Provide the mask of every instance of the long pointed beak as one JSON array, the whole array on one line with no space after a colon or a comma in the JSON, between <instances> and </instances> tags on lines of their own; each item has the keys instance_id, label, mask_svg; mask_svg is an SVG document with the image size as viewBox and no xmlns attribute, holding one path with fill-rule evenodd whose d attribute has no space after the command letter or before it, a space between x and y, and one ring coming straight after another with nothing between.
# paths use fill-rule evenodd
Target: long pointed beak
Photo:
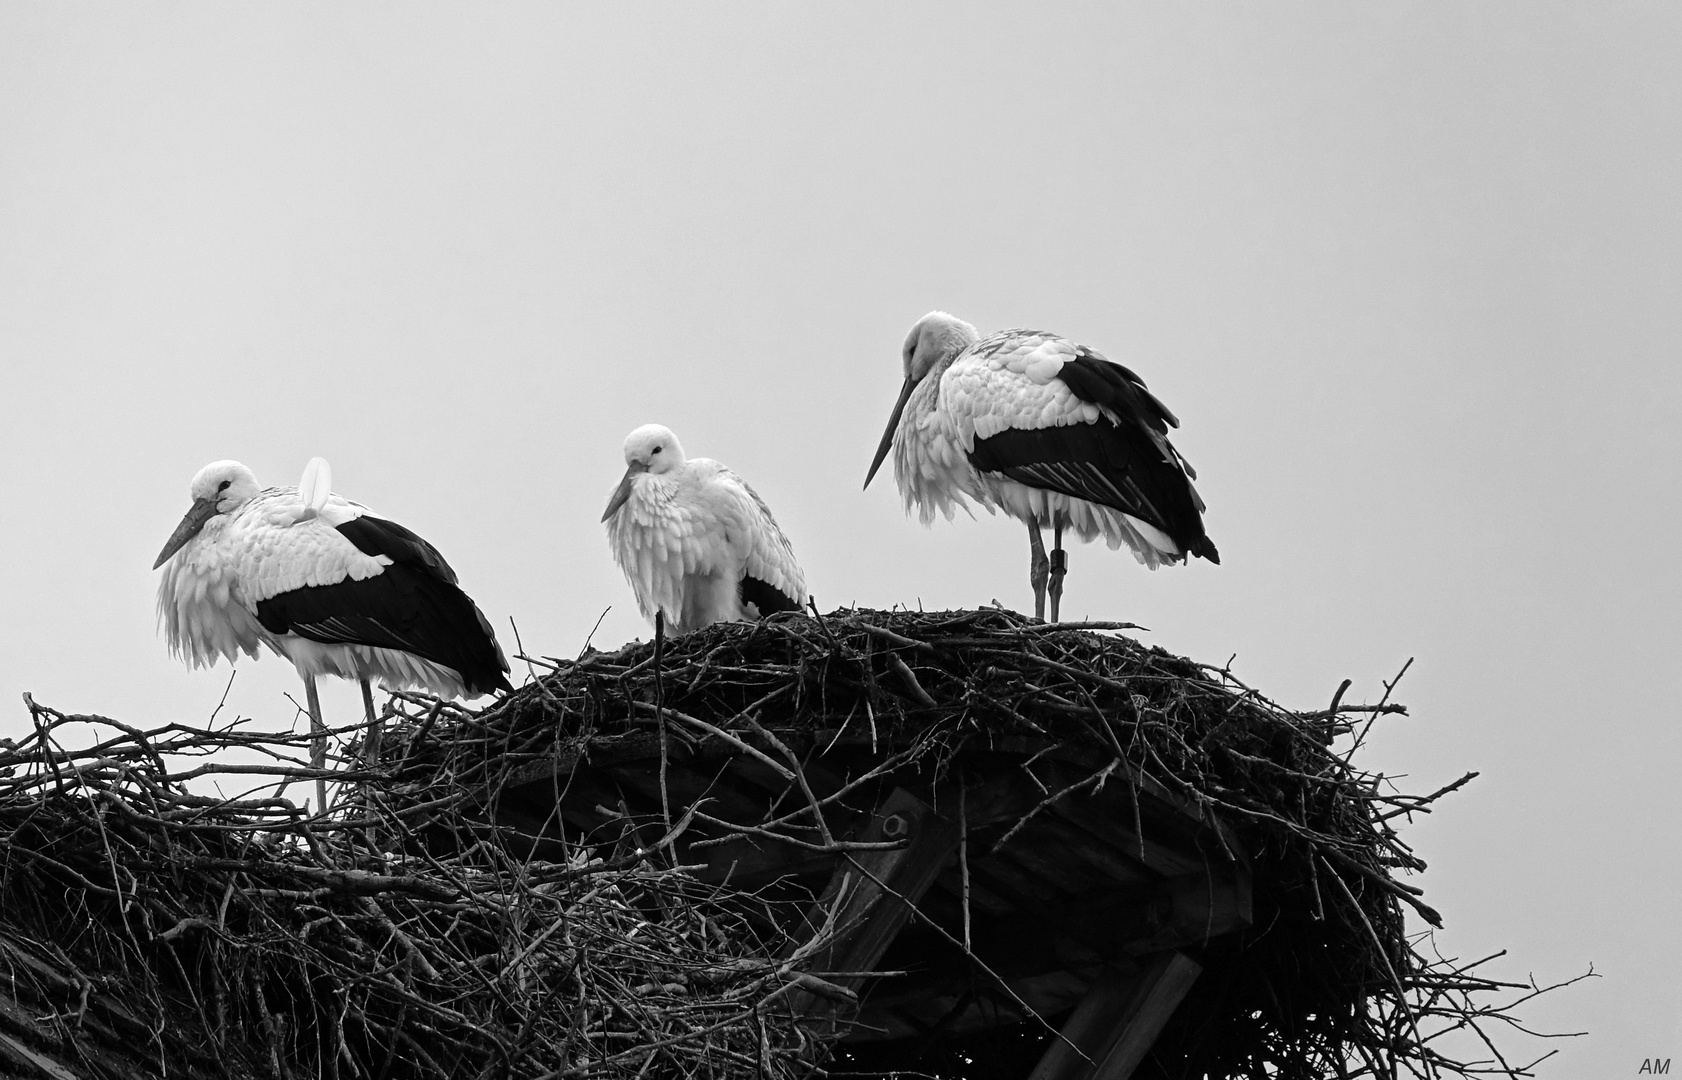
<instances>
[{"instance_id":1,"label":"long pointed beak","mask_svg":"<svg viewBox=\"0 0 1682 1080\"><path fill-rule=\"evenodd\" d=\"M864 485L867 488L891 449L903 411L918 382L909 375L905 380L882 439L868 472Z\"/></svg>"},{"instance_id":2,"label":"long pointed beak","mask_svg":"<svg viewBox=\"0 0 1682 1080\"><path fill-rule=\"evenodd\" d=\"M154 563L153 570L158 569L182 547L198 534L206 522L216 514L216 500L207 498L196 500L171 535Z\"/></svg>"},{"instance_id":3,"label":"long pointed beak","mask_svg":"<svg viewBox=\"0 0 1682 1080\"><path fill-rule=\"evenodd\" d=\"M621 481L614 491L600 521L605 522L610 518L621 508L631 495L635 478L639 474L646 471L646 466L638 464L632 464L627 469Z\"/></svg>"}]
</instances>

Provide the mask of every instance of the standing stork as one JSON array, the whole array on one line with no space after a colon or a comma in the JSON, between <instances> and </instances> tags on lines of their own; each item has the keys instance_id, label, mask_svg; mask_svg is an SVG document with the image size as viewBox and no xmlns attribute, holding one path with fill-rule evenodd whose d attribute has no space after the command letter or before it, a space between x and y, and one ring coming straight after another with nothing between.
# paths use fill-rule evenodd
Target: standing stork
<instances>
[{"instance_id":1,"label":"standing stork","mask_svg":"<svg viewBox=\"0 0 1682 1080\"><path fill-rule=\"evenodd\" d=\"M372 732L376 731L370 678L390 689L419 686L443 697L476 696L496 690L511 691L508 664L484 615L457 585L457 576L435 547L413 532L363 506L330 493L327 463L316 457L306 469L299 488L259 488L251 471L235 460L216 461L202 468L190 483L192 505L159 554L153 570L166 565L157 598L158 618L172 652L196 668L245 653L255 659L263 644L291 661L302 677L316 739L312 754L316 768L325 765L325 739L315 679L325 673L359 681ZM324 804L325 781L318 780L318 800Z\"/></svg>"},{"instance_id":2,"label":"standing stork","mask_svg":"<svg viewBox=\"0 0 1682 1080\"><path fill-rule=\"evenodd\" d=\"M778 611L801 610L807 599L804 577L788 542L764 501L742 479L719 462L704 458L688 459L671 430L652 423L633 430L623 444L627 469L602 515L614 556L630 583L643 616L672 633L684 633L718 622L756 619Z\"/></svg>"},{"instance_id":3,"label":"standing stork","mask_svg":"<svg viewBox=\"0 0 1682 1080\"><path fill-rule=\"evenodd\" d=\"M1028 524L1036 618L1044 618L1048 581L1052 622L1057 622L1066 564L1061 533L1068 527L1085 542L1103 536L1111 550L1124 544L1150 569L1194 555L1219 563L1218 551L1203 530L1203 502L1192 485L1196 473L1165 436L1179 422L1134 372L1075 342L1042 331L1011 329L981 339L974 326L938 310L916 322L903 346L904 384L865 481L866 488L892 447L896 479L908 514L915 506L927 526L938 509L950 521L955 508L969 509L966 496ZM1041 530L1048 523L1053 529L1053 553L1047 560Z\"/></svg>"}]
</instances>

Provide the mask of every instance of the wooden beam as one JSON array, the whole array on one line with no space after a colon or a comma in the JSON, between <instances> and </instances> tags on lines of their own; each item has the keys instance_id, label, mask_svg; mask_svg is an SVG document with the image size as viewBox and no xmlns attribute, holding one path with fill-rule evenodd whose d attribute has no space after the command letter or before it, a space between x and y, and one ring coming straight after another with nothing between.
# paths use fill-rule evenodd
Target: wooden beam
<instances>
[{"instance_id":1,"label":"wooden beam","mask_svg":"<svg viewBox=\"0 0 1682 1080\"><path fill-rule=\"evenodd\" d=\"M1143 970L1131 973L1121 968L1109 968L1096 980L1063 1028L1061 1037L1047 1049L1029 1080L1128 1080L1202 969L1197 963L1177 952L1163 952L1154 957Z\"/></svg>"},{"instance_id":2,"label":"wooden beam","mask_svg":"<svg viewBox=\"0 0 1682 1080\"><path fill-rule=\"evenodd\" d=\"M1251 873L1243 865L1227 864L1211 868L1210 872L1174 878L1165 883L1164 893L1167 903L1167 915L1153 932L1126 945L1124 950L1134 956L1206 942L1213 938L1253 924Z\"/></svg>"},{"instance_id":3,"label":"wooden beam","mask_svg":"<svg viewBox=\"0 0 1682 1080\"><path fill-rule=\"evenodd\" d=\"M1125 1009L1139 973L1109 966L1092 985L1061 1030L1060 1037L1052 1042L1030 1075L1030 1080L1078 1080L1089 1077L1107 1048L1108 1037L1115 1028L1117 1019Z\"/></svg>"},{"instance_id":4,"label":"wooden beam","mask_svg":"<svg viewBox=\"0 0 1682 1080\"><path fill-rule=\"evenodd\" d=\"M836 931L831 941L803 965L804 969L852 991L868 976L858 975L830 978L824 972L870 972L912 915L912 908L931 885L947 860L955 853L959 835L958 826L935 813L931 806L902 788L895 788L880 804L857 839L866 843L908 839L907 846L896 849L854 852L841 858L827 887L806 918L811 933L817 933L834 907ZM836 1002L803 993L797 995L796 1008L809 1013L835 1011Z\"/></svg>"},{"instance_id":5,"label":"wooden beam","mask_svg":"<svg viewBox=\"0 0 1682 1080\"><path fill-rule=\"evenodd\" d=\"M1227 845L1242 856L1236 844L1236 836L1223 822L1206 807L1179 793L1173 791L1155 779L1141 772L1129 763L1123 761L1118 770L1124 780L1141 793L1150 796L1159 803L1175 811L1185 822L1194 823L1198 829L1211 828L1218 832ZM1105 764L1103 758L1083 749L1062 748L1053 750L1045 755L1048 760L1074 766L1078 769L1091 768Z\"/></svg>"},{"instance_id":6,"label":"wooden beam","mask_svg":"<svg viewBox=\"0 0 1682 1080\"><path fill-rule=\"evenodd\" d=\"M959 1037L1023 1022L1032 1022L1017 1000L1042 1017L1058 1014L1080 1003L1092 981L1071 970L1058 969L1023 978L1005 978L1007 989L976 982L932 987L899 979L877 986L863 1003L855 1025L843 1037L845 1043L863 1043L926 1036L936 1022L944 1019L943 1037ZM948 1015L961 999L969 999L969 1006L956 1016ZM970 992L979 987L979 996Z\"/></svg>"},{"instance_id":7,"label":"wooden beam","mask_svg":"<svg viewBox=\"0 0 1682 1080\"><path fill-rule=\"evenodd\" d=\"M1121 1025L1119 1034L1094 1072L1092 1080L1128 1080L1201 972L1201 966L1180 952L1169 952L1162 955L1144 974Z\"/></svg>"}]
</instances>

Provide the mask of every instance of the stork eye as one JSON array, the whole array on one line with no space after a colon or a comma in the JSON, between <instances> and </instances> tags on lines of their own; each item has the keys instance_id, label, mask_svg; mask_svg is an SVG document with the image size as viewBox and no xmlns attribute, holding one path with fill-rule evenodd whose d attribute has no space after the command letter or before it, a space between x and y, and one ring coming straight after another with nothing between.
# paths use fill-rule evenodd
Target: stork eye
<instances>
[{"instance_id":1,"label":"stork eye","mask_svg":"<svg viewBox=\"0 0 1682 1080\"><path fill-rule=\"evenodd\" d=\"M651 450L651 455L656 455L662 452L662 447L656 446Z\"/></svg>"},{"instance_id":2,"label":"stork eye","mask_svg":"<svg viewBox=\"0 0 1682 1080\"><path fill-rule=\"evenodd\" d=\"M218 487L218 492L224 491L231 486L231 480L223 480Z\"/></svg>"}]
</instances>

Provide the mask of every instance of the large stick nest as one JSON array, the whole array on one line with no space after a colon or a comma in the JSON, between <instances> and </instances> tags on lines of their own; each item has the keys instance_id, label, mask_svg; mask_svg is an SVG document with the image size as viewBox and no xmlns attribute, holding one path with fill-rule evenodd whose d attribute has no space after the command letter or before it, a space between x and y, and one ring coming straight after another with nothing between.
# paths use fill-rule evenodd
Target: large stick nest
<instances>
[{"instance_id":1,"label":"large stick nest","mask_svg":"<svg viewBox=\"0 0 1682 1080\"><path fill-rule=\"evenodd\" d=\"M1394 828L1476 774L1425 795L1408 795L1351 760L1377 717L1406 711L1386 698L1374 704L1344 704L1345 683L1326 710L1288 711L1239 682L1229 670L1198 664L1114 633L1125 624L1044 625L1001 610L931 613L854 610L731 626L568 661L546 658L547 674L500 705L438 737L428 730L438 712L415 701L409 754L422 763L407 796L418 801L465 788L490 809L503 789L544 764L624 752L624 743L658 737L690 753L734 747L783 759L791 770L839 746L869 744L883 774L919 769L936 777L962 771L966 755L1008 743L1084 749L1108 764L1052 798L1076 798L1107 781L1164 789L1231 827L1255 863L1254 928L1210 945L1198 955L1206 970L1158 1043L1151 1066L1174 1076L1302 1077L1526 1071L1480 1037L1461 1060L1442 1051L1485 1021L1507 1021L1488 996L1497 989L1537 990L1489 981L1466 966L1426 954L1429 938L1408 932L1406 912L1439 927L1441 919L1404 876L1426 868ZM842 850L822 821L839 808L808 793L807 816L779 808L780 831L814 850ZM706 805L689 808L714 837L765 834L710 814ZM667 825L685 806L666 808Z\"/></svg>"},{"instance_id":2,"label":"large stick nest","mask_svg":"<svg viewBox=\"0 0 1682 1080\"><path fill-rule=\"evenodd\" d=\"M298 804L312 780L305 736L232 725L138 731L102 717L69 716L30 702L36 736L0 754L0 941L22 1009L0 1009L0 1062L33 1052L94 1075L795 1077L823 1059L830 1028L812 1029L790 1006L801 990L835 990L808 969L825 944L804 904L700 882L676 860L670 820L685 814L721 835L743 825L670 805L646 850L531 837L490 825L501 789L536 765L578 761L631 739L691 750L710 743L799 764L825 746L870 744L891 770L962 771L965 755L1016 738L1081 749L1110 763L1087 782L1156 785L1225 823L1255 863L1254 928L1211 942L1198 957L1205 971L1146 1063L1161 1075L1275 1077L1529 1073L1501 1056L1482 1030L1508 1020L1497 991L1535 994L1437 957L1407 928L1406 911L1440 922L1403 874L1424 869L1393 827L1446 792L1406 796L1350 759L1372 719L1402 709L1386 701L1293 713L1243 686L1230 674L1095 628L1047 627L1001 611L925 613L853 611L727 626L569 661L546 659L544 675L480 713L408 693L390 698L384 756L373 766L359 761L355 726L339 730L345 754L333 810L310 817ZM818 799L779 826L793 841L841 853ZM68 728L96 724L92 746L68 748ZM1468 1031L1481 1038L1476 1056L1444 1051Z\"/></svg>"}]
</instances>

